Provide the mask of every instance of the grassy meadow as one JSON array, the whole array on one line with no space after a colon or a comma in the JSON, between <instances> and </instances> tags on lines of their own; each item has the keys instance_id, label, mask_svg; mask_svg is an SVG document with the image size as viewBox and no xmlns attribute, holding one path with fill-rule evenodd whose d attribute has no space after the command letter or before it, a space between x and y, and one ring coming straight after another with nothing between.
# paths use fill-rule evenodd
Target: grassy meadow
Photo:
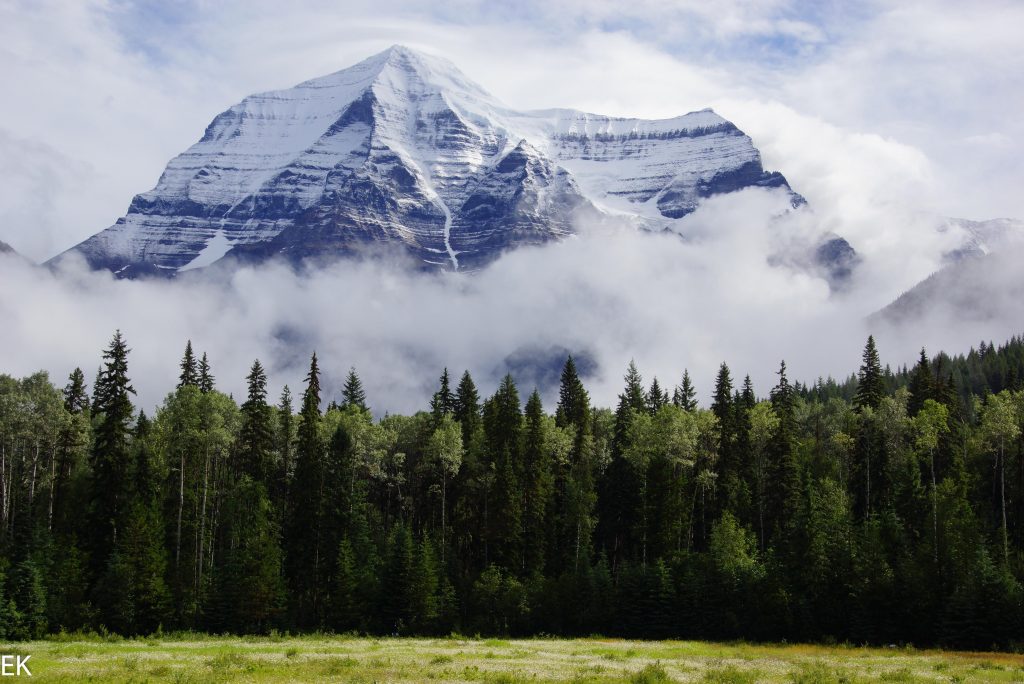
<instances>
[{"instance_id":1,"label":"grassy meadow","mask_svg":"<svg viewBox=\"0 0 1024 684\"><path fill-rule=\"evenodd\" d=\"M237 638L188 635L127 640L72 637L0 645L0 653L29 655L33 681L160 682L470 682L513 684L521 682L635 683L694 682L741 684L751 682L1024 682L1024 655L800 645L760 645L670 641L650 642L600 638L508 640L452 638L432 639L327 636Z\"/></svg>"}]
</instances>

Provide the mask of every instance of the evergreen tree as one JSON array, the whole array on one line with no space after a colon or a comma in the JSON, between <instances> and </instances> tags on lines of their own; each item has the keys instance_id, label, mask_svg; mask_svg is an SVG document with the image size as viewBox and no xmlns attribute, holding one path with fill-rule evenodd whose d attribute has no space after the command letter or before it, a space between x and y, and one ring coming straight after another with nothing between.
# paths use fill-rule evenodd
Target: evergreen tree
<instances>
[{"instance_id":1,"label":"evergreen tree","mask_svg":"<svg viewBox=\"0 0 1024 684\"><path fill-rule=\"evenodd\" d=\"M414 569L414 559L413 544L410 532L404 525L398 524L392 530L387 543L388 549L381 579L382 585L385 589L381 597L380 613L381 623L384 633L395 635L407 634L413 617L415 599L412 585Z\"/></svg>"},{"instance_id":2,"label":"evergreen tree","mask_svg":"<svg viewBox=\"0 0 1024 684\"><path fill-rule=\"evenodd\" d=\"M653 380L647 395L647 404L648 410L652 415L657 413L660 408L669 402L667 392L663 391L656 377Z\"/></svg>"},{"instance_id":3,"label":"evergreen tree","mask_svg":"<svg viewBox=\"0 0 1024 684\"><path fill-rule=\"evenodd\" d=\"M569 355L562 371L560 381L559 400L555 416L558 427L575 426L578 430L584 425L589 423L589 397L579 377L573 357Z\"/></svg>"},{"instance_id":4,"label":"evergreen tree","mask_svg":"<svg viewBox=\"0 0 1024 684\"><path fill-rule=\"evenodd\" d=\"M275 439L275 443L277 454L277 473L271 489L271 496L277 506L283 507L287 497L289 484L293 475L294 467L294 451L295 429L291 392L289 386L284 385L277 409L277 421Z\"/></svg>"},{"instance_id":5,"label":"evergreen tree","mask_svg":"<svg viewBox=\"0 0 1024 684\"><path fill-rule=\"evenodd\" d=\"M321 577L326 553L337 553L322 547L325 479L324 445L320 433L321 414L319 409L321 391L317 358L315 352L312 357L299 417L295 472L289 491L289 511L286 540L286 574L293 621L298 627L307 629L320 626L323 607Z\"/></svg>"},{"instance_id":6,"label":"evergreen tree","mask_svg":"<svg viewBox=\"0 0 1024 684\"><path fill-rule=\"evenodd\" d=\"M197 363L193 351L191 340L188 340L180 366L179 382L177 386L179 389L187 385L193 385L198 386L199 382L199 373Z\"/></svg>"},{"instance_id":7,"label":"evergreen tree","mask_svg":"<svg viewBox=\"0 0 1024 684\"><path fill-rule=\"evenodd\" d=\"M523 525L524 555L523 571L525 575L541 575L545 570L547 533L549 529L550 500L553 484L552 463L545 442L545 419L540 395L535 389L526 403L523 457L524 483Z\"/></svg>"},{"instance_id":8,"label":"evergreen tree","mask_svg":"<svg viewBox=\"0 0 1024 684\"><path fill-rule=\"evenodd\" d=\"M717 465L718 484L721 506L734 512L739 508L745 472L743 460L747 455L741 450L742 444L740 429L740 413L734 393L730 370L724 361L720 366L716 377L714 394L711 407L711 411L718 421L719 435L719 457Z\"/></svg>"},{"instance_id":9,"label":"evergreen tree","mask_svg":"<svg viewBox=\"0 0 1024 684\"><path fill-rule=\"evenodd\" d=\"M274 432L272 411L267 402L267 378L263 368L259 361L255 360L247 377L248 392L246 402L241 406L242 421L238 438L239 443L240 473L247 475L255 481L262 483L266 486L270 483L273 473L272 455L274 448Z\"/></svg>"},{"instance_id":10,"label":"evergreen tree","mask_svg":"<svg viewBox=\"0 0 1024 684\"><path fill-rule=\"evenodd\" d=\"M341 408L354 407L364 411L369 410L366 404L366 396L361 381L353 366L348 373L342 392L342 399Z\"/></svg>"},{"instance_id":11,"label":"evergreen tree","mask_svg":"<svg viewBox=\"0 0 1024 684\"><path fill-rule=\"evenodd\" d=\"M926 400L935 398L935 382L925 350L922 348L919 360L911 373L909 384L908 413L913 419L923 407Z\"/></svg>"},{"instance_id":12,"label":"evergreen tree","mask_svg":"<svg viewBox=\"0 0 1024 684\"><path fill-rule=\"evenodd\" d=\"M128 508L133 472L130 444L133 408L130 395L136 393L128 378L127 357L129 350L119 329L103 354L104 364L94 389L92 414L96 422L91 460L91 506L90 545L94 572L99 575L107 564L119 528L123 528Z\"/></svg>"},{"instance_id":13,"label":"evergreen tree","mask_svg":"<svg viewBox=\"0 0 1024 684\"><path fill-rule=\"evenodd\" d=\"M331 594L331 623L334 629L339 632L346 632L358 629L367 617L360 608L360 592L359 577L355 552L349 539L346 537L340 542L333 586Z\"/></svg>"},{"instance_id":14,"label":"evergreen tree","mask_svg":"<svg viewBox=\"0 0 1024 684\"><path fill-rule=\"evenodd\" d=\"M594 446L592 413L589 395L579 378L573 358L569 356L562 371L555 425L560 428L573 430L573 443L567 462L552 463L555 495L550 556L557 569L578 568L581 560L589 565L591 535L593 524L593 510L596 499L594 480L593 454Z\"/></svg>"},{"instance_id":15,"label":"evergreen tree","mask_svg":"<svg viewBox=\"0 0 1024 684\"><path fill-rule=\"evenodd\" d=\"M460 380L453 403L453 413L455 420L461 424L464 442L468 443L471 436L476 432L480 425L480 406L478 393L469 371L465 370Z\"/></svg>"},{"instance_id":16,"label":"evergreen tree","mask_svg":"<svg viewBox=\"0 0 1024 684\"><path fill-rule=\"evenodd\" d=\"M199 366L198 386L201 393L206 394L215 390L215 379L211 372L210 365L208 361L207 355L204 351Z\"/></svg>"},{"instance_id":17,"label":"evergreen tree","mask_svg":"<svg viewBox=\"0 0 1024 684\"><path fill-rule=\"evenodd\" d=\"M784 542L789 540L790 524L794 522L800 503L802 490L800 469L793 443L796 432L794 410L795 394L786 374L786 366L783 360L778 371L779 381L770 394L772 407L779 421L770 448L770 464L768 470L769 483L768 488L768 529L774 533L782 533Z\"/></svg>"},{"instance_id":18,"label":"evergreen tree","mask_svg":"<svg viewBox=\"0 0 1024 684\"><path fill-rule=\"evenodd\" d=\"M453 413L455 409L455 398L450 389L449 369L445 368L440 378L440 388L432 397L430 406L433 419L435 426L439 423L442 417Z\"/></svg>"},{"instance_id":19,"label":"evergreen tree","mask_svg":"<svg viewBox=\"0 0 1024 684\"><path fill-rule=\"evenodd\" d=\"M63 391L65 410L72 414L81 414L89 410L89 403L84 374L80 368L76 367L69 376L69 380Z\"/></svg>"},{"instance_id":20,"label":"evergreen tree","mask_svg":"<svg viewBox=\"0 0 1024 684\"><path fill-rule=\"evenodd\" d=\"M715 382L715 390L712 403L712 411L723 426L732 422L732 400L733 388L730 371L727 365L723 362L720 367Z\"/></svg>"},{"instance_id":21,"label":"evergreen tree","mask_svg":"<svg viewBox=\"0 0 1024 684\"><path fill-rule=\"evenodd\" d=\"M862 357L862 363L858 377L858 384L854 404L858 410L862 410L866 407L877 409L885 392L885 382L883 372L880 363L879 356L873 336L869 336Z\"/></svg>"},{"instance_id":22,"label":"evergreen tree","mask_svg":"<svg viewBox=\"0 0 1024 684\"><path fill-rule=\"evenodd\" d=\"M615 569L618 565L641 550L635 539L635 524L642 506L641 485L644 473L638 472L635 462L625 456L632 445L631 435L634 422L647 415L647 405L641 377L635 363L631 361L627 369L624 391L619 395L615 418L611 461L601 477L598 492L598 536Z\"/></svg>"},{"instance_id":23,"label":"evergreen tree","mask_svg":"<svg viewBox=\"0 0 1024 684\"><path fill-rule=\"evenodd\" d=\"M673 404L686 411L691 412L697 409L696 396L696 392L693 386L689 375L688 370L684 370L681 382L675 389L673 395Z\"/></svg>"},{"instance_id":24,"label":"evergreen tree","mask_svg":"<svg viewBox=\"0 0 1024 684\"><path fill-rule=\"evenodd\" d=\"M743 410L750 410L757 402L751 379L749 375L745 375L743 386L740 396L740 408Z\"/></svg>"},{"instance_id":25,"label":"evergreen tree","mask_svg":"<svg viewBox=\"0 0 1024 684\"><path fill-rule=\"evenodd\" d=\"M247 474L243 474L226 498L223 515L223 537L214 584L216 600L207 620L221 629L237 633L265 633L275 625L285 605L282 577L282 556L279 531L270 499L263 483L254 480Z\"/></svg>"},{"instance_id":26,"label":"evergreen tree","mask_svg":"<svg viewBox=\"0 0 1024 684\"><path fill-rule=\"evenodd\" d=\"M648 406L646 394L643 387L642 378L634 361L630 360L625 379L626 384L623 393L619 395L618 403L615 415L616 419L615 436L615 448L621 451L625 446L627 433L635 413L645 412Z\"/></svg>"},{"instance_id":27,"label":"evergreen tree","mask_svg":"<svg viewBox=\"0 0 1024 684\"><path fill-rule=\"evenodd\" d=\"M85 507L85 502L81 500L81 487L76 485L84 474L84 462L87 457L90 421L90 405L83 373L79 367L69 375L69 380L63 391L63 403L68 419L61 424L59 432L50 517L50 526L57 542L70 546L77 542L75 538L66 539L64 535L71 535L77 526L79 510Z\"/></svg>"},{"instance_id":28,"label":"evergreen tree","mask_svg":"<svg viewBox=\"0 0 1024 684\"><path fill-rule=\"evenodd\" d=\"M484 410L484 427L489 452L493 459L494 483L492 489L493 512L488 520L489 543L494 550L496 560L507 568L522 569L522 530L523 474L521 451L521 439L523 416L517 388L511 375L507 373L493 397L489 400Z\"/></svg>"}]
</instances>

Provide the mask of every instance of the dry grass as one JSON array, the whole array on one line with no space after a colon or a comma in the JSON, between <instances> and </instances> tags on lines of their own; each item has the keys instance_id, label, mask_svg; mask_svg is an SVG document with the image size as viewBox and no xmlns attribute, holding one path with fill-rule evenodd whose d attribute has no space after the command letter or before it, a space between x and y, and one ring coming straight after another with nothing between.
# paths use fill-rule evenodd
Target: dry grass
<instances>
[{"instance_id":1,"label":"dry grass","mask_svg":"<svg viewBox=\"0 0 1024 684\"><path fill-rule=\"evenodd\" d=\"M790 682L795 684L883 682L1024 682L1024 656L1000 653L979 653L800 645L761 645L666 641L647 642L595 638L587 639L479 640L454 637L442 639L366 638L326 636L238 638L185 635L176 637L118 640L63 638L46 641L0 645L0 653L29 654L33 681L158 682L479 682L495 684L559 682L584 684L690 682L749 684L756 682Z\"/></svg>"}]
</instances>

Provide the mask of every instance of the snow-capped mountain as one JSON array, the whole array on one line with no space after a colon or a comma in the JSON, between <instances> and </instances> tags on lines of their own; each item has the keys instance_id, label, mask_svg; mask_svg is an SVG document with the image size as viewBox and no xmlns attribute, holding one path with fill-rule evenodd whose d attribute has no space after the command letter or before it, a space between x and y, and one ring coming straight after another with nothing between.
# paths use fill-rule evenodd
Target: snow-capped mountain
<instances>
[{"instance_id":1,"label":"snow-capped mountain","mask_svg":"<svg viewBox=\"0 0 1024 684\"><path fill-rule=\"evenodd\" d=\"M123 277L151 274L172 275L209 265L221 259L257 260L279 255L293 261L350 255L376 242L401 245L428 268L477 270L509 248L563 239L585 221L613 215L641 228L663 229L695 210L703 198L752 186L786 189L794 206L804 203L781 174L766 172L749 137L709 109L663 120L617 118L564 109L518 112L503 106L447 61L395 46L350 68L282 90L249 96L214 119L199 142L169 163L155 188L134 198L126 215L115 224L68 251L82 255L92 267L108 269ZM818 249L820 259L849 258L852 248L832 237Z\"/></svg>"}]
</instances>

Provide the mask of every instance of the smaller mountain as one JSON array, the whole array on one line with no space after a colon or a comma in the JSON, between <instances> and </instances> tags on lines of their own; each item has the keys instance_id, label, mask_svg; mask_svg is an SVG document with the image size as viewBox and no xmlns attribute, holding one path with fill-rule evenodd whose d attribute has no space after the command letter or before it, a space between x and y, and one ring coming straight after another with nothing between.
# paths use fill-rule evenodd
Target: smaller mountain
<instances>
[{"instance_id":1,"label":"smaller mountain","mask_svg":"<svg viewBox=\"0 0 1024 684\"><path fill-rule=\"evenodd\" d=\"M0 257L6 256L8 255L16 257L29 264L34 264L34 262L18 252L8 244L0 240Z\"/></svg>"},{"instance_id":2,"label":"smaller mountain","mask_svg":"<svg viewBox=\"0 0 1024 684\"><path fill-rule=\"evenodd\" d=\"M949 218L939 228L939 232L960 231L963 235L960 246L945 253L942 267L869 318L870 322L903 327L916 324L927 318L942 316L962 322L997 320L1024 320L1024 280L1021 276L1020 265L1024 252L1024 221L1003 218L983 221Z\"/></svg>"}]
</instances>

